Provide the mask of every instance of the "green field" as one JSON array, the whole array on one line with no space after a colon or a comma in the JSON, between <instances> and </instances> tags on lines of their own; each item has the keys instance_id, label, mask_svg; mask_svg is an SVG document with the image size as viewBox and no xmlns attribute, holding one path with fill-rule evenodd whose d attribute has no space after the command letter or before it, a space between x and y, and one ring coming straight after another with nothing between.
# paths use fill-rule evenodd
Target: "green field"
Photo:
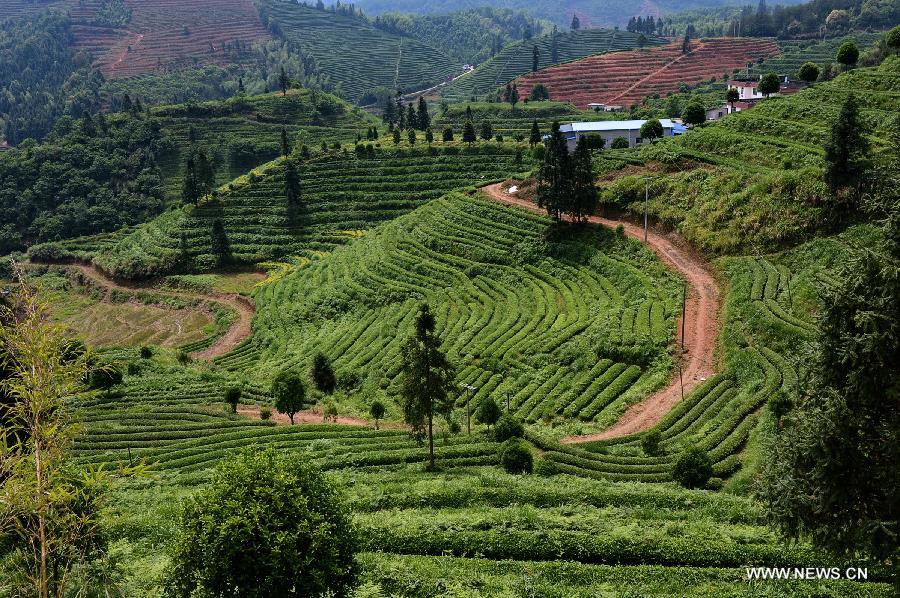
<instances>
[{"instance_id":1,"label":"green field","mask_svg":"<svg viewBox=\"0 0 900 598\"><path fill-rule=\"evenodd\" d=\"M532 71L533 47L538 46L540 54L538 67L543 68L562 62L567 62L591 55L614 51L634 49L638 47L638 34L608 29L582 29L584 30L561 32L556 36L557 60L552 62L552 35L508 45L495 56L447 86L442 92L442 97L448 102L464 102L479 99L516 78ZM519 90L522 97L526 97L530 90ZM650 39L649 44L662 43L663 40Z\"/></svg>"},{"instance_id":2,"label":"green field","mask_svg":"<svg viewBox=\"0 0 900 598\"><path fill-rule=\"evenodd\" d=\"M272 24L276 24L280 35L314 58L318 69L327 75L335 92L353 102L361 101L366 94L380 87L393 90L415 91L436 85L462 72L462 65L441 51L414 38L392 34L376 28L365 20L297 4L289 0L258 0L260 14Z\"/></svg>"},{"instance_id":3,"label":"green field","mask_svg":"<svg viewBox=\"0 0 900 598\"><path fill-rule=\"evenodd\" d=\"M754 65L748 72L752 75L759 75L771 72L787 75L794 79L800 66L806 62L813 62L824 68L836 62L836 53L841 44L848 41L853 41L862 50L878 41L881 35L877 33L855 33L850 35L832 38L825 40L778 40L783 55L765 60L760 64Z\"/></svg>"},{"instance_id":4,"label":"green field","mask_svg":"<svg viewBox=\"0 0 900 598\"><path fill-rule=\"evenodd\" d=\"M434 119L432 126L438 132L445 127L450 126L456 131L462 130L466 120L467 108L471 109L473 122L477 131L480 131L481 123L486 120L490 122L494 133L498 133L512 137L519 136L528 141L532 124L536 119L543 135L549 133L552 122L570 122L600 120L614 116L609 114L580 110L570 104L550 101L542 102L519 103L514 107L507 103L465 102L449 105L445 112L439 112Z\"/></svg>"}]
</instances>

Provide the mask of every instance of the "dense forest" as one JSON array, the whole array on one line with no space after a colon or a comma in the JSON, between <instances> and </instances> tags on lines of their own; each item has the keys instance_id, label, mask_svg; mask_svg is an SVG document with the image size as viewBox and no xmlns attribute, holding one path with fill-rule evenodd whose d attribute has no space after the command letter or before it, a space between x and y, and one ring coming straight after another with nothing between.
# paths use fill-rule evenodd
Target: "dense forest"
<instances>
[{"instance_id":1,"label":"dense forest","mask_svg":"<svg viewBox=\"0 0 900 598\"><path fill-rule=\"evenodd\" d=\"M0 121L2 125L2 136L12 146L27 138L40 139L50 131L56 119L65 114L79 116L86 110L94 110L98 105L98 90L104 78L90 68L90 56L83 53L75 53L72 48L71 22L68 17L52 12L46 12L31 17L0 23Z\"/></svg>"},{"instance_id":2,"label":"dense forest","mask_svg":"<svg viewBox=\"0 0 900 598\"><path fill-rule=\"evenodd\" d=\"M63 116L41 144L28 140L16 148L0 155L0 254L21 249L28 244L110 231L143 221L161 210L163 194L160 174L154 158L166 145L156 120L137 114L114 114L106 116L102 114L78 120Z\"/></svg>"},{"instance_id":3,"label":"dense forest","mask_svg":"<svg viewBox=\"0 0 900 598\"><path fill-rule=\"evenodd\" d=\"M419 15L392 12L377 16L372 21L375 26L386 31L417 38L442 49L453 57L471 64L477 64L495 55L505 45L510 42L539 36L549 27L547 23L538 21L523 11L489 7L481 7L446 14L434 15Z\"/></svg>"}]
</instances>

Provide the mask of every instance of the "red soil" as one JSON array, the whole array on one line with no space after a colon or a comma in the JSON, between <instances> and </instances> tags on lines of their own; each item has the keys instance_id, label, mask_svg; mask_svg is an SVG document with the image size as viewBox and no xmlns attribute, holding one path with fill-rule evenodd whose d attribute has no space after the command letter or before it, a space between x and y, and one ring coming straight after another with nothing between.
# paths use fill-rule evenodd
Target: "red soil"
<instances>
[{"instance_id":1,"label":"red soil","mask_svg":"<svg viewBox=\"0 0 900 598\"><path fill-rule=\"evenodd\" d=\"M680 82L691 85L732 74L734 69L746 68L748 63L779 54L779 48L775 40L758 38L715 38L692 41L690 53L682 54L682 42L674 42L665 46L642 50L606 53L547 68L519 78L516 83L520 89L529 89L537 83L543 83L548 89L553 100L570 102L585 109L589 103L629 106L641 102L644 97L657 94L661 96L678 91Z\"/></svg>"},{"instance_id":2,"label":"red soil","mask_svg":"<svg viewBox=\"0 0 900 598\"><path fill-rule=\"evenodd\" d=\"M684 395L715 373L715 354L720 296L718 283L700 258L688 248L684 247L676 240L651 231L648 236L648 246L669 266L678 271L688 284L684 341L685 351L679 363L680 375L676 372L670 384L628 408L621 418L612 426L601 433L563 438L562 443L577 443L617 437L650 429L682 399L682 379ZM544 213L534 202L506 193L501 183L482 188L483 192L492 199L535 212ZM622 225L627 236L643 240L643 228L630 222L592 216L587 221L596 224L611 227ZM680 336L681 318L675 326Z\"/></svg>"}]
</instances>

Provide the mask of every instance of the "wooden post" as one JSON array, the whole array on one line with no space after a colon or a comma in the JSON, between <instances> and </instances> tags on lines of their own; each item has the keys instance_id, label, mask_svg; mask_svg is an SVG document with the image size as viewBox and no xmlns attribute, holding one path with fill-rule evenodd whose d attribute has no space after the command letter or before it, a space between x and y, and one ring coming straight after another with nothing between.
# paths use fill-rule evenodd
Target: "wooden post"
<instances>
[{"instance_id":1,"label":"wooden post","mask_svg":"<svg viewBox=\"0 0 900 598\"><path fill-rule=\"evenodd\" d=\"M683 377L682 368L680 364L679 365L679 374L681 393L681 399L683 402L684 398Z\"/></svg>"},{"instance_id":2,"label":"wooden post","mask_svg":"<svg viewBox=\"0 0 900 598\"><path fill-rule=\"evenodd\" d=\"M469 389L469 399L466 404L467 408L467 434L471 436L471 416L470 411L471 407L472 393Z\"/></svg>"}]
</instances>

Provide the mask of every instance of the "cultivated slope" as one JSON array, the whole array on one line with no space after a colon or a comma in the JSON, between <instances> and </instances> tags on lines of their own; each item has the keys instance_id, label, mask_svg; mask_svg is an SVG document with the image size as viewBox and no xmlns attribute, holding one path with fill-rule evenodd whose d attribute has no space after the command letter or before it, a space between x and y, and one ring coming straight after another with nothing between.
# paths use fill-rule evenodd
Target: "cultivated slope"
<instances>
[{"instance_id":1,"label":"cultivated slope","mask_svg":"<svg viewBox=\"0 0 900 598\"><path fill-rule=\"evenodd\" d=\"M586 29L558 33L555 39L550 35L509 45L494 57L480 65L476 69L454 81L445 88L442 95L445 100L453 102L469 101L473 98L479 99L514 79L531 71L533 64L533 48L537 45L539 52L539 68L592 55L638 48L638 35L622 31L605 29ZM520 95L525 98L531 89L520 86ZM663 43L661 39L650 38L647 44ZM556 45L556 60L552 59Z\"/></svg>"},{"instance_id":2,"label":"cultivated slope","mask_svg":"<svg viewBox=\"0 0 900 598\"><path fill-rule=\"evenodd\" d=\"M538 82L548 87L552 99L569 102L583 108L593 102L626 106L641 102L643 97L679 91L679 83L696 84L715 78L719 79L762 58L779 54L779 47L773 40L753 38L714 38L691 42L691 52L683 54L681 42L674 42L664 47L594 56L543 70L523 76L517 80L519 89L529 89Z\"/></svg>"}]
</instances>

